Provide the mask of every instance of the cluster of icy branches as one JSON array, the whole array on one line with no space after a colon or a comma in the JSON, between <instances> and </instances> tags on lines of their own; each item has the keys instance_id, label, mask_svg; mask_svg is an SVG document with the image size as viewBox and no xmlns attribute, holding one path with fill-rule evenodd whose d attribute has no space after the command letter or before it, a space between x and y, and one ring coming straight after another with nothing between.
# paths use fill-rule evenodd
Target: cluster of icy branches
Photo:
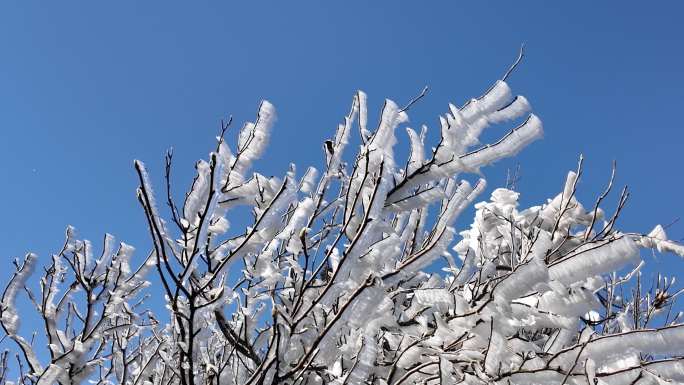
<instances>
[{"instance_id":1,"label":"cluster of icy branches","mask_svg":"<svg viewBox=\"0 0 684 385\"><path fill-rule=\"evenodd\" d=\"M325 147L325 168L319 173L311 167L298 178L293 165L282 179L249 172L253 162L263 154L276 115L272 104L262 102L255 122L243 125L233 151L221 134L215 151L197 165L197 175L181 206L174 201L171 186L171 155L167 155L166 192L161 200L155 195L143 163L134 163L140 178L138 193L154 246L147 258L131 267L132 248L122 243L117 252L109 236L99 257L94 256L92 244L74 239L69 229L66 244L44 270L35 294L29 283L38 259L31 253L19 264L2 297L0 323L8 337L16 342L18 370L7 369L15 358L7 353L0 357L2 381L26 384L77 384L87 380L97 384L193 385L270 384L606 384L684 382L684 328L669 311L677 294L671 281L663 278L648 292L641 284L639 247L684 254L684 248L668 240L661 226L648 235L621 232L613 227L627 196L624 190L616 214L608 218L599 207L613 183L588 211L574 198L579 172L569 173L563 192L543 205L519 211L516 191L495 189L489 201L476 204L475 220L457 242L454 222L485 188L484 179L472 185L458 176L515 153L542 135L542 125L523 96L513 96L503 77L482 96L459 107L452 105L440 121L440 139L430 153L424 150L425 133L407 128L411 149L407 162L400 164L394 152L396 128L408 122L407 111L415 100L403 108L387 99L375 130L368 129L366 94L356 93L350 111ZM19 326L17 296L24 292L42 318L48 348L43 352ZM471 151L487 125L518 120L522 122L497 142ZM253 223L237 234L231 232L229 219L236 206L247 206L253 214ZM144 305L145 293L158 296L161 290L169 315L154 317ZM362 140L355 158L347 163L343 154L355 129ZM445 270L428 269L437 260L447 261ZM151 273L160 285L146 289Z\"/></svg>"}]
</instances>

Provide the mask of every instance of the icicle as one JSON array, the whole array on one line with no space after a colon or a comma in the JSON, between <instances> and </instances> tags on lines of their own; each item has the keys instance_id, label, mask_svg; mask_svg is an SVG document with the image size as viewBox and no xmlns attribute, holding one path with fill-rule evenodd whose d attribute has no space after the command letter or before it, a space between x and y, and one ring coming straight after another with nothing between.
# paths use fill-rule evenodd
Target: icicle
<instances>
[{"instance_id":1,"label":"icicle","mask_svg":"<svg viewBox=\"0 0 684 385\"><path fill-rule=\"evenodd\" d=\"M417 134L412 128L406 128L407 132L409 136L410 142L410 155L407 163L406 170L407 175L411 174L417 170L423 164L424 160L424 151L422 137Z\"/></svg>"},{"instance_id":2,"label":"icicle","mask_svg":"<svg viewBox=\"0 0 684 385\"><path fill-rule=\"evenodd\" d=\"M271 129L276 119L275 107L269 102L264 100L260 105L256 122L254 123L249 122L244 125L240 132L238 143L238 154L235 158L231 168L236 178L231 174L230 185L236 185L242 182L242 178L251 166L254 160L260 158L267 145Z\"/></svg>"},{"instance_id":3,"label":"icicle","mask_svg":"<svg viewBox=\"0 0 684 385\"><path fill-rule=\"evenodd\" d=\"M367 129L367 96L363 91L358 91L357 94L359 105L359 126L363 142L364 142L370 137L370 133Z\"/></svg>"},{"instance_id":4,"label":"icicle","mask_svg":"<svg viewBox=\"0 0 684 385\"><path fill-rule=\"evenodd\" d=\"M37 260L37 256L32 253L27 254L21 267L15 272L5 290L0 303L2 307L1 312L1 321L3 326L6 330L7 334L12 335L16 334L20 325L20 318L17 312L17 297L19 293L25 286L27 281L34 272Z\"/></svg>"},{"instance_id":5,"label":"icicle","mask_svg":"<svg viewBox=\"0 0 684 385\"><path fill-rule=\"evenodd\" d=\"M461 156L460 161L464 170L476 170L480 167L491 163L497 160L514 155L527 145L541 137L543 132L541 121L532 113L524 123L509 133L497 142L467 154Z\"/></svg>"},{"instance_id":6,"label":"icicle","mask_svg":"<svg viewBox=\"0 0 684 385\"><path fill-rule=\"evenodd\" d=\"M657 249L659 253L670 252L678 255L684 258L684 246L669 240L665 231L661 225L657 225L647 236L636 236L635 238L640 247Z\"/></svg>"},{"instance_id":7,"label":"icicle","mask_svg":"<svg viewBox=\"0 0 684 385\"><path fill-rule=\"evenodd\" d=\"M614 271L630 263L638 263L638 250L634 242L629 237L621 236L619 238L600 243L599 245L587 244L579 248L572 254L560 260L553 263L549 267L549 275L552 280L557 280L567 285L575 282L582 281L590 277Z\"/></svg>"}]
</instances>

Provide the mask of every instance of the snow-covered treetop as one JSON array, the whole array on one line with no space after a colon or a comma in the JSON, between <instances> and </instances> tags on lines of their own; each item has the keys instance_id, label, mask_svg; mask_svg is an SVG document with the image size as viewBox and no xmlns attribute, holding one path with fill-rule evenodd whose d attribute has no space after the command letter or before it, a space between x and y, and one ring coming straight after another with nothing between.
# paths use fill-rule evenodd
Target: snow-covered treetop
<instances>
[{"instance_id":1,"label":"snow-covered treetop","mask_svg":"<svg viewBox=\"0 0 684 385\"><path fill-rule=\"evenodd\" d=\"M76 240L70 228L63 248L43 270L38 269L39 257L28 254L6 287L0 303L0 325L18 348L20 369L9 371L8 352L0 358L0 378L7 383L40 384L236 384L611 384L684 382L684 331L680 315L669 312L676 296L673 279L660 277L650 292L642 289L640 247L684 255L684 247L669 240L660 225L647 235L619 231L614 225L628 194L623 190L616 213L608 217L600 207L614 182L589 210L574 197L581 170L569 173L562 191L546 203L520 210L517 191L496 188L488 201L477 203L473 224L458 236L453 223L485 191L485 179L471 183L461 177L480 173L481 167L514 154L542 136L542 124L525 97L514 95L506 81L510 71L481 96L458 107L452 104L439 120L439 142L426 152L425 131L408 128L408 110L417 98L404 107L386 99L375 130L368 128L367 96L359 91L333 137L324 143L325 163L321 171L310 168L298 177L294 166L280 179L250 171L264 150L276 117L274 105L262 101L255 121L244 124L232 149L224 138L225 127L208 159L197 163L197 175L180 206L172 199L171 154L167 155L166 194L155 194L143 162L134 162L140 181L138 193L154 246L146 257L133 257L133 248L106 235L99 258L88 241ZM20 326L17 299L24 292L43 319L47 349L40 349ZM514 127L497 142L481 146L478 139L485 128L502 122ZM254 221L243 230L230 229L230 216L238 205L251 209ZM164 296L168 314L154 316L144 303L147 295ZM406 157L395 153L399 126L406 127L411 151ZM344 154L356 131L362 141L354 158ZM36 294L30 281L35 271L42 271ZM444 269L436 272L435 261L443 261ZM148 287L151 278L160 284Z\"/></svg>"}]
</instances>

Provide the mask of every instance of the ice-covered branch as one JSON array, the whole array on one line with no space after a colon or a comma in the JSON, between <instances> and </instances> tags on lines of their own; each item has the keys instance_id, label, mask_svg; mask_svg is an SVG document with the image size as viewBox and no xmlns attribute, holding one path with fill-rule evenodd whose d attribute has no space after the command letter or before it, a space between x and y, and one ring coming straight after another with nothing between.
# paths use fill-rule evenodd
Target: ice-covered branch
<instances>
[{"instance_id":1,"label":"ice-covered branch","mask_svg":"<svg viewBox=\"0 0 684 385\"><path fill-rule=\"evenodd\" d=\"M138 197L152 247L145 257L134 257L133 248L105 235L99 254L90 242L76 239L70 227L64 247L50 260L28 254L7 284L0 302L0 324L19 354L18 383L37 385L82 383L144 385L331 384L584 384L682 381L682 316L673 305L680 293L673 278L660 276L652 286L643 283L640 248L684 255L684 247L669 239L660 225L647 235L616 228L629 193L623 188L615 211L607 220L601 206L611 191L615 173L590 212L579 201L576 194L583 167L568 173L559 193L541 205L519 209L520 193L504 188L494 189L489 199L478 203L487 186L486 180L472 178L483 166L515 154L543 135L542 123L524 96L515 96L506 81L523 56L488 91L459 108L452 104L439 121L439 140L428 154L427 125L417 131L408 127L410 107L426 95L426 90L405 104L384 100L375 129L369 128L369 98L359 90L332 138L324 142L322 168L283 167L281 176L266 177L252 170L264 153L276 117L274 105L262 101L254 121L244 124L231 148L224 124L213 153L196 164L196 175L182 202L173 200L170 151L167 155L165 173L167 211L158 205L151 178L142 162L134 162L139 179ZM481 145L479 137L487 127L504 123L514 127L493 144ZM37 338L19 324L25 304L33 306L41 330ZM469 228L457 233L458 218L472 205L476 212ZM0 381L11 377L6 356L0 355ZM411 149L403 155L396 144L406 138ZM147 297L155 296L166 308L154 309ZM353 135L359 135L356 153L348 152Z\"/></svg>"}]
</instances>

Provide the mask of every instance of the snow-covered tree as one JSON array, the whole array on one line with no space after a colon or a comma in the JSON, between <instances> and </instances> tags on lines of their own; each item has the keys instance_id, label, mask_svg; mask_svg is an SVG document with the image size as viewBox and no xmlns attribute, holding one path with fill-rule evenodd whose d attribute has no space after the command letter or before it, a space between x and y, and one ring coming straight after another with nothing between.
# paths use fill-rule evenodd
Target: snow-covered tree
<instances>
[{"instance_id":1,"label":"snow-covered tree","mask_svg":"<svg viewBox=\"0 0 684 385\"><path fill-rule=\"evenodd\" d=\"M232 149L224 138L227 123L207 161L197 162L197 175L180 206L173 200L171 172L172 156L167 154L165 194L155 194L143 162L134 162L140 181L138 197L146 218L153 247L147 256L133 256L133 248L106 235L101 251L89 242L77 240L70 227L65 244L34 281L34 272L44 265L33 253L18 262L0 302L0 325L16 346L16 369L9 369L15 354L0 355L0 378L6 383L37 384L181 384L185 385L300 384L652 384L684 382L684 326L671 310L676 296L673 279L661 277L650 288L641 281L640 247L684 255L684 247L669 240L660 225L647 235L621 231L614 226L628 195L623 189L615 214L607 215L600 206L611 190L614 180L589 210L576 199L575 192L581 169L569 173L561 193L541 205L520 210L517 191L496 188L488 201L475 204L475 217L470 228L457 234L453 224L486 187L483 178L472 184L461 177L479 173L481 167L514 154L542 135L542 125L523 96L514 96L506 81L510 71L481 96L458 107L452 104L440 119L439 140L430 151L425 149L426 131L406 128L411 151L406 157L395 154L396 130L408 123L408 110L424 93L403 107L386 99L375 130L368 127L367 96L359 91L333 138L324 143L325 164L320 172L310 167L299 176L293 164L281 179L250 171L254 161L262 156L276 117L274 105L262 101L255 122L244 124ZM33 342L34 331L20 329L19 294L29 299L42 321L46 349ZM493 144L479 146L478 137L489 125L517 121L518 125ZM247 206L254 219L248 227L233 232L229 222L237 206ZM145 298L163 295L167 307L153 315ZM361 141L355 158L344 154L353 134Z\"/></svg>"}]
</instances>

